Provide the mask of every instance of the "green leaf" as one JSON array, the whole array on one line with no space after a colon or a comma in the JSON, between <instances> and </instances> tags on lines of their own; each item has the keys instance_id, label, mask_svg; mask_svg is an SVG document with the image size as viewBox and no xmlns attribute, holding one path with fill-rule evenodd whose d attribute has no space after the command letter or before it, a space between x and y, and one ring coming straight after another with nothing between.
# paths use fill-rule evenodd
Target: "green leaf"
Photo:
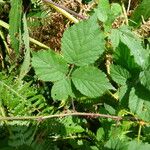
<instances>
[{"instance_id":1,"label":"green leaf","mask_svg":"<svg viewBox=\"0 0 150 150\"><path fill-rule=\"evenodd\" d=\"M116 111L112 106L108 105L105 103L104 105L105 109L110 113L108 114L115 115L116 113Z\"/></svg>"},{"instance_id":2,"label":"green leaf","mask_svg":"<svg viewBox=\"0 0 150 150\"><path fill-rule=\"evenodd\" d=\"M86 21L83 21L71 27L67 30L65 32L62 39L62 52L64 57L68 63L77 65L78 66L83 66L89 64L94 63L104 51L104 44L105 44L104 40L104 36L102 32L100 31L99 26L94 20L93 18L90 19Z\"/></svg>"},{"instance_id":3,"label":"green leaf","mask_svg":"<svg viewBox=\"0 0 150 150\"><path fill-rule=\"evenodd\" d=\"M111 11L114 17L115 17L119 16L122 12L122 7L117 3L112 3L111 6Z\"/></svg>"},{"instance_id":4,"label":"green leaf","mask_svg":"<svg viewBox=\"0 0 150 150\"><path fill-rule=\"evenodd\" d=\"M134 113L138 113L137 112L141 111L143 104L143 100L142 100L139 98L138 97L135 93L135 89L133 87L130 93L129 100L129 106L130 110Z\"/></svg>"},{"instance_id":5,"label":"green leaf","mask_svg":"<svg viewBox=\"0 0 150 150\"><path fill-rule=\"evenodd\" d=\"M80 133L84 132L84 128L83 128L79 125L78 125L77 121L72 118L72 116L68 116L70 117L66 117L62 119L61 124L63 124L65 127L65 132L63 132L63 134L70 135L71 134Z\"/></svg>"},{"instance_id":6,"label":"green leaf","mask_svg":"<svg viewBox=\"0 0 150 150\"><path fill-rule=\"evenodd\" d=\"M117 83L121 85L125 85L128 78L129 79L131 77L130 73L124 68L120 67L122 66L116 65L118 66L112 65L111 66L110 74L113 80Z\"/></svg>"},{"instance_id":7,"label":"green leaf","mask_svg":"<svg viewBox=\"0 0 150 150\"><path fill-rule=\"evenodd\" d=\"M88 66L84 66L86 67L80 67L80 68L75 70L72 75L72 79L75 86L81 93L92 98L102 96L107 90L112 89L113 89L112 85L109 82L105 74L98 69L94 67Z\"/></svg>"},{"instance_id":8,"label":"green leaf","mask_svg":"<svg viewBox=\"0 0 150 150\"><path fill-rule=\"evenodd\" d=\"M96 11L97 16L100 21L105 22L107 21L109 12L110 12L110 5L108 0L101 0L100 2L99 0L99 3L98 7Z\"/></svg>"},{"instance_id":9,"label":"green leaf","mask_svg":"<svg viewBox=\"0 0 150 150\"><path fill-rule=\"evenodd\" d=\"M120 137L124 135L120 135L124 133L121 133L117 135L119 136L117 137L109 137L109 140L105 143L104 147L106 148L104 149L113 150L126 150L127 144L126 140L124 138L126 137ZM116 134L115 132L114 134Z\"/></svg>"},{"instance_id":10,"label":"green leaf","mask_svg":"<svg viewBox=\"0 0 150 150\"><path fill-rule=\"evenodd\" d=\"M134 140L130 142L129 143L127 150L149 150L150 148L150 144L146 143L139 143L138 141L134 141Z\"/></svg>"},{"instance_id":11,"label":"green leaf","mask_svg":"<svg viewBox=\"0 0 150 150\"><path fill-rule=\"evenodd\" d=\"M141 84L145 86L149 91L150 89L150 67L148 67L148 68L140 73L140 78Z\"/></svg>"},{"instance_id":12,"label":"green leaf","mask_svg":"<svg viewBox=\"0 0 150 150\"><path fill-rule=\"evenodd\" d=\"M110 32L111 28L112 28L112 24L116 18L118 16L122 13L122 9L120 5L116 3L113 3L110 5L108 0L103 0L99 1L99 3L98 7L95 11L95 14L100 21L103 22L104 22L103 27L105 32Z\"/></svg>"},{"instance_id":13,"label":"green leaf","mask_svg":"<svg viewBox=\"0 0 150 150\"><path fill-rule=\"evenodd\" d=\"M139 6L138 4L138 6L134 11L131 17L131 20L130 25L132 25L138 27L142 21L142 17L145 19L143 20L147 20L150 16L150 7L149 9L150 4L150 0L143 0Z\"/></svg>"},{"instance_id":14,"label":"green leaf","mask_svg":"<svg viewBox=\"0 0 150 150\"><path fill-rule=\"evenodd\" d=\"M131 111L132 112L136 114L137 116L138 114L138 117L146 121L150 121L150 100L149 102L150 96L150 92L145 89L145 88L140 85L135 86L137 87L132 88L129 96L129 107Z\"/></svg>"},{"instance_id":15,"label":"green leaf","mask_svg":"<svg viewBox=\"0 0 150 150\"><path fill-rule=\"evenodd\" d=\"M97 131L96 135L96 139L99 141L101 141L103 138L105 134L104 129L103 128L99 128Z\"/></svg>"},{"instance_id":16,"label":"green leaf","mask_svg":"<svg viewBox=\"0 0 150 150\"><path fill-rule=\"evenodd\" d=\"M116 48L119 44L120 40L120 34L119 30L115 29L112 29L111 31L111 35L110 33L109 38L111 41L113 48L116 49Z\"/></svg>"},{"instance_id":17,"label":"green leaf","mask_svg":"<svg viewBox=\"0 0 150 150\"><path fill-rule=\"evenodd\" d=\"M9 23L10 27L9 30L10 38L12 47L18 56L19 53L19 41L20 37L21 25L22 19L21 21L22 15L22 0L14 0L12 1L11 2L11 7L9 15Z\"/></svg>"},{"instance_id":18,"label":"green leaf","mask_svg":"<svg viewBox=\"0 0 150 150\"><path fill-rule=\"evenodd\" d=\"M23 17L23 25L24 31L23 36L23 40L25 47L25 54L23 64L22 64L20 73L19 78L20 80L24 78L23 77L27 74L30 69L30 63L31 59L30 54L29 39L28 27L27 26L26 14L24 14Z\"/></svg>"},{"instance_id":19,"label":"green leaf","mask_svg":"<svg viewBox=\"0 0 150 150\"><path fill-rule=\"evenodd\" d=\"M34 68L36 73L39 78L40 79L44 81L57 81L65 78L66 75L68 70L68 66L67 64L62 57L58 54L57 54L51 50L46 50L48 51L44 50L46 51L41 51L33 53L32 64Z\"/></svg>"},{"instance_id":20,"label":"green leaf","mask_svg":"<svg viewBox=\"0 0 150 150\"><path fill-rule=\"evenodd\" d=\"M120 31L120 35L121 41L130 49L130 53L132 57L133 56L135 61L140 67L145 68L146 64L147 66L148 57L148 53L142 46L141 41L137 38L135 36L130 30L125 27L123 27L119 29Z\"/></svg>"},{"instance_id":21,"label":"green leaf","mask_svg":"<svg viewBox=\"0 0 150 150\"><path fill-rule=\"evenodd\" d=\"M135 63L134 58L135 57L131 56L129 48L124 44L121 42L117 48L113 56L114 58L114 62L126 69L132 72L134 72L134 70L136 70L140 67Z\"/></svg>"},{"instance_id":22,"label":"green leaf","mask_svg":"<svg viewBox=\"0 0 150 150\"><path fill-rule=\"evenodd\" d=\"M51 95L52 93L52 98L55 100L66 100L69 96L73 97L74 96L72 91L71 84L71 83L70 79L66 78L63 79L58 81L54 83L53 87L52 88Z\"/></svg>"}]
</instances>

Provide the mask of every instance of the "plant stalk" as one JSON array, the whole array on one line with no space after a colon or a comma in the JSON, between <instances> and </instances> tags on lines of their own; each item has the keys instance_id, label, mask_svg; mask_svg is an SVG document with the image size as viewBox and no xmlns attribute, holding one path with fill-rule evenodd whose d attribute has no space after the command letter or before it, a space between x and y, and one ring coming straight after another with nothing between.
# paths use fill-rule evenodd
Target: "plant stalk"
<instances>
[{"instance_id":1,"label":"plant stalk","mask_svg":"<svg viewBox=\"0 0 150 150\"><path fill-rule=\"evenodd\" d=\"M142 125L140 124L139 124L138 135L137 140L139 144L140 140Z\"/></svg>"}]
</instances>

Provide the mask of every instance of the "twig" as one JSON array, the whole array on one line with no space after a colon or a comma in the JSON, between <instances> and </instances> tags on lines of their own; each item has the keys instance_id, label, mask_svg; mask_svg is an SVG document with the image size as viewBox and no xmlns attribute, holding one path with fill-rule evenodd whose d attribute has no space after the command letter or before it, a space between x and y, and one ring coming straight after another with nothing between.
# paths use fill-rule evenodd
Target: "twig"
<instances>
[{"instance_id":1,"label":"twig","mask_svg":"<svg viewBox=\"0 0 150 150\"><path fill-rule=\"evenodd\" d=\"M20 117L18 116L14 117L16 116L12 117L0 117L0 121L9 120L9 121L20 120L33 120L42 121L47 119L56 118L60 118L70 116L84 116L94 118L99 118L97 117L106 118L110 118L114 120L122 120L122 117L116 116L106 115L106 114L90 113L76 112L74 113L59 114L44 116L24 116Z\"/></svg>"},{"instance_id":2,"label":"twig","mask_svg":"<svg viewBox=\"0 0 150 150\"><path fill-rule=\"evenodd\" d=\"M86 19L86 17L84 17L84 16L77 13L67 8L56 3L51 0L43 0L44 2L48 2L62 9L75 16L82 19Z\"/></svg>"},{"instance_id":3,"label":"twig","mask_svg":"<svg viewBox=\"0 0 150 150\"><path fill-rule=\"evenodd\" d=\"M77 23L80 21L77 19L69 13L63 9L59 7L57 7L57 6L53 4L51 0L43 0L43 2L46 2L53 8L58 12L59 12L67 18L72 22Z\"/></svg>"}]
</instances>

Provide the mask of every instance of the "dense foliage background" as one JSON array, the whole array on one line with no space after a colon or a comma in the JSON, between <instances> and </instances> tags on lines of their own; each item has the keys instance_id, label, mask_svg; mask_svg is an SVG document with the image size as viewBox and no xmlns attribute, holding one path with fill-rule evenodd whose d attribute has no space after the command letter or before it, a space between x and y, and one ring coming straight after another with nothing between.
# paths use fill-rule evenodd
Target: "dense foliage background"
<instances>
[{"instance_id":1,"label":"dense foliage background","mask_svg":"<svg viewBox=\"0 0 150 150\"><path fill-rule=\"evenodd\" d=\"M42 0L0 0L0 134L0 150L26 149L41 150L57 150L61 149L66 150L133 150L150 150L150 47L150 0L83 0Z\"/></svg>"}]
</instances>

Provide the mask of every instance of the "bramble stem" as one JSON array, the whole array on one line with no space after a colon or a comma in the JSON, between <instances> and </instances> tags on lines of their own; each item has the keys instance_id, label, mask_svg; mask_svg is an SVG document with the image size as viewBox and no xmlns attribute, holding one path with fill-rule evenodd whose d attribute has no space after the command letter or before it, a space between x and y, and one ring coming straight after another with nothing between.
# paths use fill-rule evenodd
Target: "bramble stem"
<instances>
[{"instance_id":1,"label":"bramble stem","mask_svg":"<svg viewBox=\"0 0 150 150\"><path fill-rule=\"evenodd\" d=\"M70 13L65 10L61 8L60 9L60 5L58 8L58 4L53 2L50 0L44 0L42 1L46 2L53 8L58 12L59 12L66 17L71 21L75 23L78 23L79 22L78 19L77 19L70 14Z\"/></svg>"},{"instance_id":2,"label":"bramble stem","mask_svg":"<svg viewBox=\"0 0 150 150\"><path fill-rule=\"evenodd\" d=\"M51 0L43 0L44 2L48 2L52 4L53 5L55 5L55 6L64 10L72 15L73 15L82 19L86 19L86 17L79 14L67 8L56 3ZM53 7L54 6L52 6L52 7Z\"/></svg>"},{"instance_id":3,"label":"bramble stem","mask_svg":"<svg viewBox=\"0 0 150 150\"><path fill-rule=\"evenodd\" d=\"M42 121L47 119L56 118L60 118L70 116L85 116L93 118L97 118L99 117L106 118L110 118L116 120L122 120L122 117L117 116L113 116L104 114L92 113L76 112L74 113L59 114L44 116L27 116L17 117L19 116L13 117L0 117L0 121L9 120L9 121L13 120L11 121L18 120L33 120Z\"/></svg>"}]
</instances>

